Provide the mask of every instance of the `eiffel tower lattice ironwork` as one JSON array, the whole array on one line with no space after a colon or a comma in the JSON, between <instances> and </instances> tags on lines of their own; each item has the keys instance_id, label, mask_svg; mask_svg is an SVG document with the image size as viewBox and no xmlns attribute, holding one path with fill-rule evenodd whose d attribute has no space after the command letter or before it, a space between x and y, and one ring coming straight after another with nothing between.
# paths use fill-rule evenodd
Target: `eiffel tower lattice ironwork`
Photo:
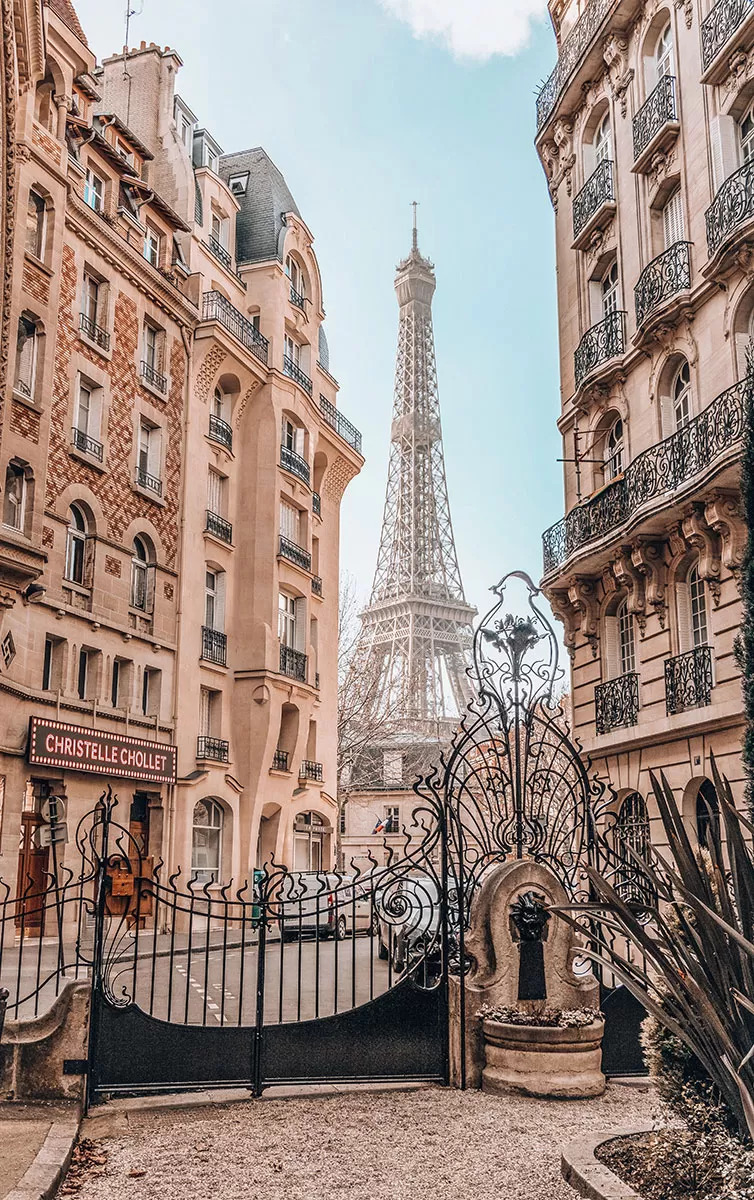
<instances>
[{"instance_id":1,"label":"eiffel tower lattice ironwork","mask_svg":"<svg viewBox=\"0 0 754 1200\"><path fill-rule=\"evenodd\" d=\"M466 602L454 542L446 482L436 370L431 304L436 284L433 264L418 252L415 206L412 251L397 267L395 286L400 312L389 469L380 546L370 603L361 614L362 661L372 659L366 675L378 676L374 703L391 714L391 726L443 740L451 733L470 696L466 670L471 661L472 621L477 611Z\"/></svg>"}]
</instances>

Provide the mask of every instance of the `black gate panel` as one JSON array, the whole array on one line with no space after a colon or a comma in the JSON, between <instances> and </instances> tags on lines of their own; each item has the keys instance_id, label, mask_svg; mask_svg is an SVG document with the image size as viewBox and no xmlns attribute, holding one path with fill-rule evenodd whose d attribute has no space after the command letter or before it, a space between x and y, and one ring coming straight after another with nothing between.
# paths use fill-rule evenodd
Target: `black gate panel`
<instances>
[{"instance_id":1,"label":"black gate panel","mask_svg":"<svg viewBox=\"0 0 754 1200\"><path fill-rule=\"evenodd\" d=\"M368 1003L337 1015L308 1021L265 1026L262 1044L262 1085L302 1082L353 1082L371 1080L423 1080L445 1082L447 1067L447 999L444 985L428 990L417 987L411 978L405 978L388 992Z\"/></svg>"},{"instance_id":2,"label":"black gate panel","mask_svg":"<svg viewBox=\"0 0 754 1200\"><path fill-rule=\"evenodd\" d=\"M605 1024L602 1047L602 1071L607 1076L646 1075L647 1071L640 1042L640 1027L647 1014L644 1006L622 985L610 990L601 989L601 1008L604 1014Z\"/></svg>"}]
</instances>

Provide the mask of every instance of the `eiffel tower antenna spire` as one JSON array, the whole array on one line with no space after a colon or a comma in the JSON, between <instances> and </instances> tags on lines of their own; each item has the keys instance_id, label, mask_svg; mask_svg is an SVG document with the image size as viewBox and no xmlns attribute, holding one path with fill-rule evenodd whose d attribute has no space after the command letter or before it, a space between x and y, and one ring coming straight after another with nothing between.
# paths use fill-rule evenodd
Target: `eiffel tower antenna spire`
<instances>
[{"instance_id":1,"label":"eiffel tower antenna spire","mask_svg":"<svg viewBox=\"0 0 754 1200\"><path fill-rule=\"evenodd\" d=\"M414 201L412 202L413 214L413 233L412 246L413 250L418 251L417 222L417 210L418 202Z\"/></svg>"}]
</instances>

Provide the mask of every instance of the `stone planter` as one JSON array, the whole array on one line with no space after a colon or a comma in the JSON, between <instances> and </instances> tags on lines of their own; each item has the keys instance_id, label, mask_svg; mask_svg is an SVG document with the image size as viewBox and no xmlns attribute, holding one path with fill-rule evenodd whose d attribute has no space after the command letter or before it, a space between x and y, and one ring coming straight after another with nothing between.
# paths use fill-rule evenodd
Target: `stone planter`
<instances>
[{"instance_id":1,"label":"stone planter","mask_svg":"<svg viewBox=\"0 0 754 1200\"><path fill-rule=\"evenodd\" d=\"M516 1025L485 1019L483 1025L486 1064L482 1076L482 1090L489 1093L506 1094L511 1092L534 1096L560 1098L588 1098L601 1095L605 1089L605 1078L601 1070L601 1045L605 1022L599 1019L588 1026L568 1028Z\"/></svg>"}]
</instances>

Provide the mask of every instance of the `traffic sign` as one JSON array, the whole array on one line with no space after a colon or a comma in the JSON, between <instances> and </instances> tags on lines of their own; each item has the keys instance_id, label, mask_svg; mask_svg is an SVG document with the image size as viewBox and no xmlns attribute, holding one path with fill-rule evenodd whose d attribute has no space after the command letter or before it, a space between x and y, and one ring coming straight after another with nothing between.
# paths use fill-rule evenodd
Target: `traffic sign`
<instances>
[{"instance_id":1,"label":"traffic sign","mask_svg":"<svg viewBox=\"0 0 754 1200\"><path fill-rule=\"evenodd\" d=\"M39 827L38 831L39 843L41 847L47 847L53 845L58 845L67 844L68 840L68 827L67 822L62 821L54 824L43 825Z\"/></svg>"},{"instance_id":2,"label":"traffic sign","mask_svg":"<svg viewBox=\"0 0 754 1200\"><path fill-rule=\"evenodd\" d=\"M52 795L44 800L41 807L41 814L44 820L51 824L55 824L64 821L66 814L65 801L62 796Z\"/></svg>"}]
</instances>

